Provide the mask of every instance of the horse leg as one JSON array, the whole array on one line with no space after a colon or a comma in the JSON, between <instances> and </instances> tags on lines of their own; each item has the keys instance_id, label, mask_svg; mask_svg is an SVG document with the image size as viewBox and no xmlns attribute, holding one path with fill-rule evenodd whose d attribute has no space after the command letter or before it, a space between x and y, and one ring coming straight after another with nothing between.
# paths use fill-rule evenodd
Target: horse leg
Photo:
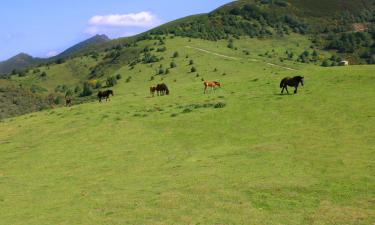
<instances>
[{"instance_id":1,"label":"horse leg","mask_svg":"<svg viewBox=\"0 0 375 225\"><path fill-rule=\"evenodd\" d=\"M285 86L285 88L287 92L288 95L289 93L287 86Z\"/></svg>"},{"instance_id":2,"label":"horse leg","mask_svg":"<svg viewBox=\"0 0 375 225\"><path fill-rule=\"evenodd\" d=\"M295 87L294 95L295 94L297 94L297 91L298 87Z\"/></svg>"}]
</instances>

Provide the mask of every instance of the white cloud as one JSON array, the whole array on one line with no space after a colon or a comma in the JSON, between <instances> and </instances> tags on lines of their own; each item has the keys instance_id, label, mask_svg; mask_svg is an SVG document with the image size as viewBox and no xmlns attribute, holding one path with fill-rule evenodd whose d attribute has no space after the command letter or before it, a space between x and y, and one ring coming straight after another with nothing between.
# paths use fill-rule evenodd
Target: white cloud
<instances>
[{"instance_id":1,"label":"white cloud","mask_svg":"<svg viewBox=\"0 0 375 225\"><path fill-rule=\"evenodd\" d=\"M57 51L51 51L47 53L46 56L49 57L53 57L59 54L58 53Z\"/></svg>"},{"instance_id":2,"label":"white cloud","mask_svg":"<svg viewBox=\"0 0 375 225\"><path fill-rule=\"evenodd\" d=\"M153 14L150 12L138 12L140 13L121 14L99 15L94 16L89 20L89 24L95 27L96 26L106 26L129 27L152 27L160 24L160 21L157 16Z\"/></svg>"}]
</instances>

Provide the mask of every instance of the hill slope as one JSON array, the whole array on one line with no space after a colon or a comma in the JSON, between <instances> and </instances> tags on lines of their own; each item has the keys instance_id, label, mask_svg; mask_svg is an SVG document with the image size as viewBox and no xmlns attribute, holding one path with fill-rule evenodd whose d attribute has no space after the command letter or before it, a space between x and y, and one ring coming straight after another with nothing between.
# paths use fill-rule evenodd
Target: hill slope
<instances>
[{"instance_id":1,"label":"hill slope","mask_svg":"<svg viewBox=\"0 0 375 225\"><path fill-rule=\"evenodd\" d=\"M42 61L42 59L36 58L24 53L21 53L5 61L1 62L0 63L0 74L6 74L12 72L14 69L21 70L28 67L29 66L38 63Z\"/></svg>"},{"instance_id":2,"label":"hill slope","mask_svg":"<svg viewBox=\"0 0 375 225\"><path fill-rule=\"evenodd\" d=\"M114 88L115 96L108 102L97 102L41 112L1 121L0 143L0 220L5 224L229 224L336 224L368 225L375 220L374 208L375 188L373 156L374 125L373 114L375 107L373 90L374 82L374 66L360 66L325 68L286 60L281 64L278 59L258 56L266 51L272 52L276 55L285 53L285 48L296 52L309 47L310 42L301 35L273 40L241 39L235 42L238 50L228 48L226 40L215 42L176 37L164 40L166 51L151 53L162 60L155 63L139 63L122 67L110 74L122 74L122 78ZM300 88L298 95L279 95L279 82L283 77L301 74L305 76L305 86ZM170 88L171 95L151 98L148 87L164 81ZM202 79L222 81L222 88L204 95ZM154 39L138 42L138 47L153 46ZM155 75L161 68L170 70L167 75ZM173 60L178 67L169 68ZM171 58L177 50L179 57ZM193 65L197 71L191 72Z\"/></svg>"},{"instance_id":3,"label":"hill slope","mask_svg":"<svg viewBox=\"0 0 375 225\"><path fill-rule=\"evenodd\" d=\"M84 51L88 48L95 48L95 47L105 43L109 42L110 40L107 36L103 34L104 35L96 35L92 37L69 48L60 54L54 57L55 58L62 58L71 57L79 53Z\"/></svg>"}]
</instances>

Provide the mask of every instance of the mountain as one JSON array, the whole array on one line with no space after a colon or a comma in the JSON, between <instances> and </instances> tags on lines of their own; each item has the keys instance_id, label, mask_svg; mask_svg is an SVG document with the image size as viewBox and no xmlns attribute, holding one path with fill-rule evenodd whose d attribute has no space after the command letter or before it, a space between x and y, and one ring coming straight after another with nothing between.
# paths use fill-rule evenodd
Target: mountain
<instances>
[{"instance_id":1,"label":"mountain","mask_svg":"<svg viewBox=\"0 0 375 225\"><path fill-rule=\"evenodd\" d=\"M49 58L36 58L29 55L25 53L21 53L7 60L0 63L0 74L6 74L11 72L16 69L17 70L22 70L26 68L31 67L44 62L48 62L63 58L71 57L77 54L86 50L100 46L100 45L108 42L111 40L105 35L96 35L69 48L60 54L56 56Z\"/></svg>"},{"instance_id":2,"label":"mountain","mask_svg":"<svg viewBox=\"0 0 375 225\"><path fill-rule=\"evenodd\" d=\"M0 74L6 74L12 72L12 70L16 69L19 70L23 69L29 66L37 63L43 60L39 58L35 58L25 53L21 53L5 61L1 62L0 63Z\"/></svg>"},{"instance_id":3,"label":"mountain","mask_svg":"<svg viewBox=\"0 0 375 225\"><path fill-rule=\"evenodd\" d=\"M60 54L52 58L64 58L73 56L88 49L89 48L93 48L102 44L109 42L111 39L105 35L104 34L100 35L95 35L95 36L77 44L69 48Z\"/></svg>"}]
</instances>

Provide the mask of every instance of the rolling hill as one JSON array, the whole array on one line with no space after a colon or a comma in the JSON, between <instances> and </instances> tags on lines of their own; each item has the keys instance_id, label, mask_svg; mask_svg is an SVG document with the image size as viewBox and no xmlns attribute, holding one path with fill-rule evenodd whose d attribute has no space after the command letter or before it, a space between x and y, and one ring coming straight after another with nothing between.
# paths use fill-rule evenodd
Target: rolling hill
<instances>
[{"instance_id":1,"label":"rolling hill","mask_svg":"<svg viewBox=\"0 0 375 225\"><path fill-rule=\"evenodd\" d=\"M325 33L311 32L310 27L319 21L319 14L329 16L326 12L316 12L325 3L329 11L346 12L348 1L259 1L248 0L231 3L209 13L183 18L134 37L108 40L104 37L96 37L104 42L94 47L80 47L71 49L71 56L60 62L53 61L30 69L22 75L0 80L0 191L0 221L4 224L244 224L372 225L375 220L374 142L375 138L374 65L334 66L348 53L341 53L336 50L319 47ZM296 95L281 95L279 85L281 78L298 75L305 76L305 82ZM264 19L273 9L279 17L286 11L291 12L294 19L299 18L299 12L306 12L317 6L296 24L290 20L282 25L283 35L270 23L274 18ZM171 95L151 97L148 88L159 83L167 83ZM203 94L203 80L221 81L220 89ZM96 98L97 91L111 89L115 93L108 102L99 103ZM249 7L259 7L262 17L246 19ZM64 95L70 96L74 103L72 107L64 107ZM353 13L361 11L368 2L359 1ZM228 30L226 22L232 23L232 30ZM361 36L363 32L349 32ZM248 30L248 24L257 28ZM245 32L254 32L252 36Z\"/></svg>"},{"instance_id":2,"label":"rolling hill","mask_svg":"<svg viewBox=\"0 0 375 225\"><path fill-rule=\"evenodd\" d=\"M41 62L43 60L39 58L35 58L25 53L21 53L5 61L1 62L0 63L0 76L1 78L1 74L6 74L10 73L14 70L21 70L31 65L34 65Z\"/></svg>"},{"instance_id":3,"label":"rolling hill","mask_svg":"<svg viewBox=\"0 0 375 225\"><path fill-rule=\"evenodd\" d=\"M133 66L126 65L111 73L123 75L113 89L115 93L110 102L81 104L68 108L59 108L8 119L1 120L0 147L0 220L5 224L249 224L371 224L375 219L374 209L375 187L373 159L374 121L372 116L375 106L373 100L374 66L326 67L289 61L280 62L277 56L271 58L258 56L266 50L280 56L287 49L296 52L309 47L310 42L302 36L298 35L274 40L241 39L234 42L237 50L228 48L226 40L216 42L177 37L165 39L166 52L151 51L161 60L154 63L139 63ZM305 76L305 86L301 87L297 95L280 95L279 83L282 77L300 74ZM163 82L170 87L170 95L151 98L148 87ZM221 81L222 88L204 95L202 79ZM138 47L153 46L153 40L138 41ZM169 69L169 74L156 75L161 70ZM177 50L179 57L171 58ZM178 66L170 69L172 61ZM197 72L190 72L193 66Z\"/></svg>"}]
</instances>

